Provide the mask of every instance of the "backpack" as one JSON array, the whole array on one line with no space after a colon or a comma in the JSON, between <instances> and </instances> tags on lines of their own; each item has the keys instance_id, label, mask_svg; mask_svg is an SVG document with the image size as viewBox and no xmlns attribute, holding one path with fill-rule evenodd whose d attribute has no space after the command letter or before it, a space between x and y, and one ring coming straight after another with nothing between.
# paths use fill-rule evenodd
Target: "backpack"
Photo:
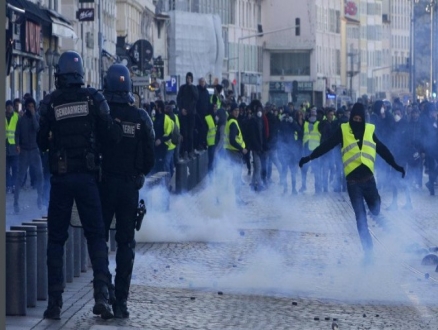
<instances>
[{"instance_id":1,"label":"backpack","mask_svg":"<svg viewBox=\"0 0 438 330\"><path fill-rule=\"evenodd\" d=\"M172 131L170 135L170 140L172 144L177 145L179 143L180 139L180 131L178 126L176 122L177 121L172 121L174 122L174 126Z\"/></svg>"}]
</instances>

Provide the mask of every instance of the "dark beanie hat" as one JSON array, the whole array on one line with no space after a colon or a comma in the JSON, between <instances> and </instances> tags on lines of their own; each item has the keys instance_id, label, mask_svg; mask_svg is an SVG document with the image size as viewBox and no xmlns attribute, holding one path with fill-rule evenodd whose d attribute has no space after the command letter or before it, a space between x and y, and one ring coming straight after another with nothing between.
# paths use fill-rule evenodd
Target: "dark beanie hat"
<instances>
[{"instance_id":1,"label":"dark beanie hat","mask_svg":"<svg viewBox=\"0 0 438 330\"><path fill-rule=\"evenodd\" d=\"M6 103L6 107L9 106L13 106L13 102L11 100L7 100Z\"/></svg>"},{"instance_id":2,"label":"dark beanie hat","mask_svg":"<svg viewBox=\"0 0 438 330\"><path fill-rule=\"evenodd\" d=\"M36 107L36 102L32 97L28 97L25 99L24 106L26 107L31 103L33 103Z\"/></svg>"}]
</instances>

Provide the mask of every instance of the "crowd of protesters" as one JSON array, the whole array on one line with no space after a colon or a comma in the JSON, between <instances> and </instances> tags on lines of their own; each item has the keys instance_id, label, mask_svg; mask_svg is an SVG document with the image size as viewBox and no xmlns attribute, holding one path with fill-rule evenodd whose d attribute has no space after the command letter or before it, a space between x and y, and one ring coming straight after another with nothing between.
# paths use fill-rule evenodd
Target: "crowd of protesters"
<instances>
[{"instance_id":1,"label":"crowd of protesters","mask_svg":"<svg viewBox=\"0 0 438 330\"><path fill-rule=\"evenodd\" d=\"M165 156L170 147L156 142L157 161L155 171L168 170L178 162L189 159L202 150L209 150L209 172L213 170L214 159L221 155L226 140L225 127L234 110L238 109L237 122L245 143L245 147L249 152L240 154L246 167L252 189L256 191L267 190L272 183L272 167L276 168L279 174L279 183L283 188L283 192L293 194L303 193L307 191L308 175L312 175L316 194L327 192L346 192L346 184L341 156L340 146L299 169L298 162L302 156L310 153L319 145L330 137L342 123L348 122L352 104L342 106L337 109L333 107L319 108L311 105L307 102L297 106L291 103L283 106L279 106L254 100L248 104L236 102L232 92L224 90L223 86L217 84L213 87L214 93L208 93L204 78L199 79L197 87L193 82L193 75L189 72L186 76L186 83L180 89L176 101L150 103L145 106L154 120L157 142L170 137L170 130L166 134L163 130L164 116L169 115L180 127L180 143L172 147L176 150L172 155L172 160ZM395 210L398 206L397 201L399 191L404 194L404 209L412 209L410 191L420 190L425 186L431 195L435 195L435 184L438 173L438 137L436 104L426 101L405 106L397 99L392 103L386 100L379 100L372 102L363 102L366 110L366 122L374 124L376 128L376 135L393 153L396 161L407 169L407 177L404 181L378 157L376 163L376 176L379 188L389 189L393 194L393 200L388 209ZM423 183L423 174L428 175L428 181Z\"/></svg>"},{"instance_id":2,"label":"crowd of protesters","mask_svg":"<svg viewBox=\"0 0 438 330\"><path fill-rule=\"evenodd\" d=\"M41 153L37 145L36 138L39 127L39 118L36 101L32 98L30 94L26 93L22 99L7 100L5 109L6 119L6 185L7 193L14 194L14 211L17 215L20 211L20 189L27 188L26 184L29 178L31 187L37 190L37 198L36 203L39 209L48 206L49 187L49 176L47 160L45 153Z\"/></svg>"},{"instance_id":3,"label":"crowd of protesters","mask_svg":"<svg viewBox=\"0 0 438 330\"><path fill-rule=\"evenodd\" d=\"M336 109L332 107L320 108L311 105L307 102L297 106L291 103L280 107L254 99L248 104L236 102L233 92L225 90L219 83L211 87L214 92L209 92L204 78L200 78L195 86L192 73L188 72L185 83L180 88L175 101L164 102L160 100L143 104L153 120L156 137L156 164L152 173L162 171L170 172L170 178L174 173L174 166L179 162L189 160L202 150L207 150L209 157L208 172L213 173L215 159L222 156L226 139L225 128L232 112L238 109L237 120L248 152L241 155L243 164L245 164L251 187L255 191L267 190L272 183L272 167L277 169L284 194L297 194L307 192L308 175L312 175L316 194L332 191L346 192L346 183L343 174L343 166L339 147L299 169L298 162L302 155L308 154L330 137L341 124L348 122L352 105L345 105ZM389 209L397 209L398 192L402 192L405 197L404 209L412 208L410 192L426 187L431 195L435 195L435 185L438 173L438 136L436 104L426 101L405 106L397 99L392 103L386 100L363 102L366 110L366 121L375 125L377 137L392 151L397 162L407 169L407 180L402 180L378 157L376 161L376 175L378 187L392 189L393 199ZM47 157L37 149L36 134L38 130L38 113L35 100L28 93L22 99L8 100L6 104L6 192L14 194L14 209L17 214L20 210L19 196L21 188L25 187L29 175L31 186L38 191L37 204L39 208L47 205L49 180ZM173 129L177 127L178 141L172 140ZM423 183L423 174L428 175L428 181Z\"/></svg>"}]
</instances>

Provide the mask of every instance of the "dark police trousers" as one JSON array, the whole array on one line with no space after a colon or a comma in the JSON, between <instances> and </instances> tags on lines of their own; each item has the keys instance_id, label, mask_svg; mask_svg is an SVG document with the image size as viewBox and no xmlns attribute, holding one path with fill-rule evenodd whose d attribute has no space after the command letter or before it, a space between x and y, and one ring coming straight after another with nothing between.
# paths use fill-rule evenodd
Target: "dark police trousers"
<instances>
[{"instance_id":1,"label":"dark police trousers","mask_svg":"<svg viewBox=\"0 0 438 330\"><path fill-rule=\"evenodd\" d=\"M115 291L116 299L120 301L127 300L130 286L135 254L135 221L139 197L139 193L135 177L126 175L117 175L112 174L104 176L100 186L100 190L104 220L108 239L109 229L114 216L116 217L116 232L115 239L117 243L116 262Z\"/></svg>"},{"instance_id":2,"label":"dark police trousers","mask_svg":"<svg viewBox=\"0 0 438 330\"><path fill-rule=\"evenodd\" d=\"M108 263L108 251L105 239L105 232L104 223L102 218L101 205L96 175L91 173L70 173L63 175L52 175L51 180L50 199L48 211L48 242L47 255L49 295L56 296L60 295L63 291L63 265L64 245L68 237L68 229L70 224L73 202L75 200L86 239L90 258L92 264L95 286L103 284L107 285L109 276Z\"/></svg>"}]
</instances>

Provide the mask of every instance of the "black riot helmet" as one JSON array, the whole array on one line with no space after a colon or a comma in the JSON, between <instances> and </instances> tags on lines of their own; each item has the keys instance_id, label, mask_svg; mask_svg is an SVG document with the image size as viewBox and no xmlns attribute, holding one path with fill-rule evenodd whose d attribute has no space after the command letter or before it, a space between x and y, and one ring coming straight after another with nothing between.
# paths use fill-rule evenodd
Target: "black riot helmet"
<instances>
[{"instance_id":1,"label":"black riot helmet","mask_svg":"<svg viewBox=\"0 0 438 330\"><path fill-rule=\"evenodd\" d=\"M74 86L79 86L84 85L84 73L83 62L80 54L74 51L67 51L62 53L55 68L55 84L56 88L64 88Z\"/></svg>"},{"instance_id":2,"label":"black riot helmet","mask_svg":"<svg viewBox=\"0 0 438 330\"><path fill-rule=\"evenodd\" d=\"M114 64L109 67L104 79L104 83L103 87L104 89L103 93L108 102L117 103L133 103L135 100L132 93L132 83L129 71L127 67L121 64Z\"/></svg>"}]
</instances>

